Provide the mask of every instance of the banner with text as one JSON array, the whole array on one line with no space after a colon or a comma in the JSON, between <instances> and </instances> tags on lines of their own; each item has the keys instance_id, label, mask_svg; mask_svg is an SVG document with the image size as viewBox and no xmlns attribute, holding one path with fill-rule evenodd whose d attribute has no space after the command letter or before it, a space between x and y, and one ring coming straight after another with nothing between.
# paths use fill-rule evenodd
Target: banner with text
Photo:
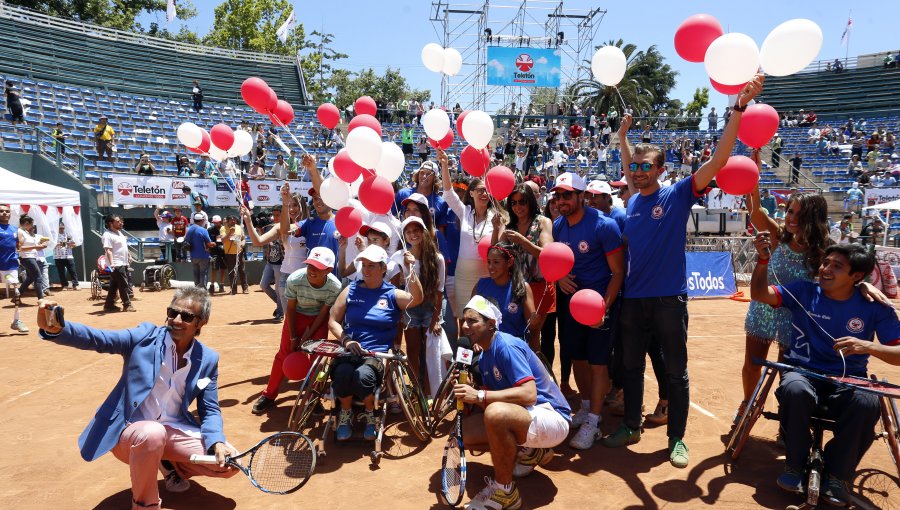
<instances>
[{"instance_id":1,"label":"banner with text","mask_svg":"<svg viewBox=\"0 0 900 510\"><path fill-rule=\"evenodd\" d=\"M209 178L153 177L130 175L113 175L113 204L118 205L181 206L186 207L190 206L190 195L184 191L185 186L189 187L192 193L198 193L205 196L209 205L213 207L234 207L239 203L233 190L236 183L229 178L220 178L215 182ZM273 180L252 180L248 182L251 197L255 207L270 207L281 203L279 188L285 181ZM292 192L306 195L311 187L311 182L289 181Z\"/></svg>"},{"instance_id":2,"label":"banner with text","mask_svg":"<svg viewBox=\"0 0 900 510\"><path fill-rule=\"evenodd\" d=\"M561 53L560 49L518 48L491 46L487 47L487 84L501 86L552 87L560 87L561 65Z\"/></svg>"},{"instance_id":3,"label":"banner with text","mask_svg":"<svg viewBox=\"0 0 900 510\"><path fill-rule=\"evenodd\" d=\"M688 297L729 297L737 291L733 268L731 252L686 252L686 274L688 293Z\"/></svg>"},{"instance_id":4,"label":"banner with text","mask_svg":"<svg viewBox=\"0 0 900 510\"><path fill-rule=\"evenodd\" d=\"M870 206L893 201L900 199L900 188L894 187L889 187L887 188L867 188L865 191L865 205Z\"/></svg>"}]
</instances>

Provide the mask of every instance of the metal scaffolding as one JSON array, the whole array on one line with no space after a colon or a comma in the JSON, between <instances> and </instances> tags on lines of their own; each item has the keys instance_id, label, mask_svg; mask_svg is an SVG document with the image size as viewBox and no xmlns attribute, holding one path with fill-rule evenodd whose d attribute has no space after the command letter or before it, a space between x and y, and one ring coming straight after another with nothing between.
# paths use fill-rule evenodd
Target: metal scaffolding
<instances>
[{"instance_id":1,"label":"metal scaffolding","mask_svg":"<svg viewBox=\"0 0 900 510\"><path fill-rule=\"evenodd\" d=\"M595 38L606 11L600 8L584 10L566 8L564 0L522 0L517 3L492 2L488 0L478 3L458 3L447 0L433 0L430 21L442 46L456 48L463 57L462 70L454 77L442 76L440 103L450 108L458 102L465 109L480 109L491 113L503 111L508 113L513 104L520 106L528 103L534 88L487 85L487 46L495 46L539 48L558 48L561 52L562 65L561 87L566 86L590 77L589 61L595 48Z\"/></svg>"}]
</instances>

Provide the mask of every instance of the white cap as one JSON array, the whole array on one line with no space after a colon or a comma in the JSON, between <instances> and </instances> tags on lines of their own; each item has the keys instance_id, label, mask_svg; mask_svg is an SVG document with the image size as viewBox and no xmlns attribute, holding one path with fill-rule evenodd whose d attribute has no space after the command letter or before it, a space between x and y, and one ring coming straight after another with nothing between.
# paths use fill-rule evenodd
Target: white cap
<instances>
[{"instance_id":1,"label":"white cap","mask_svg":"<svg viewBox=\"0 0 900 510\"><path fill-rule=\"evenodd\" d=\"M406 206L408 202L412 201L425 206L426 208L429 207L428 201L426 197L419 193L413 193L401 202L403 206Z\"/></svg>"},{"instance_id":2,"label":"white cap","mask_svg":"<svg viewBox=\"0 0 900 510\"><path fill-rule=\"evenodd\" d=\"M562 173L556 180L555 184L551 191L554 191L558 189L569 191L585 191L586 186L583 178L576 174L569 172Z\"/></svg>"},{"instance_id":3,"label":"white cap","mask_svg":"<svg viewBox=\"0 0 900 510\"><path fill-rule=\"evenodd\" d=\"M196 221L201 221L205 220L205 218L203 214L198 213L194 215L193 218Z\"/></svg>"},{"instance_id":4,"label":"white cap","mask_svg":"<svg viewBox=\"0 0 900 510\"><path fill-rule=\"evenodd\" d=\"M364 225L360 227L359 234L365 236L372 230L379 232L385 235L389 241L392 237L391 227L384 222L380 221L376 221L369 225Z\"/></svg>"},{"instance_id":5,"label":"white cap","mask_svg":"<svg viewBox=\"0 0 900 510\"><path fill-rule=\"evenodd\" d=\"M585 191L589 193L596 194L610 194L610 195L614 192L608 182L599 180L592 180L587 186Z\"/></svg>"},{"instance_id":6,"label":"white cap","mask_svg":"<svg viewBox=\"0 0 900 510\"><path fill-rule=\"evenodd\" d=\"M308 257L305 262L307 265L311 265L319 269L333 269L335 262L335 255L331 250L325 247L319 246L311 250Z\"/></svg>"},{"instance_id":7,"label":"white cap","mask_svg":"<svg viewBox=\"0 0 900 510\"><path fill-rule=\"evenodd\" d=\"M366 260L377 263L385 263L388 259L387 252L382 247L375 245L369 245L361 252L357 256L354 261Z\"/></svg>"},{"instance_id":8,"label":"white cap","mask_svg":"<svg viewBox=\"0 0 900 510\"><path fill-rule=\"evenodd\" d=\"M405 233L405 228L412 223L416 223L420 225L423 230L427 230L424 221L420 218L416 216L410 216L403 221L401 225L400 231Z\"/></svg>"},{"instance_id":9,"label":"white cap","mask_svg":"<svg viewBox=\"0 0 900 510\"><path fill-rule=\"evenodd\" d=\"M502 321L502 315L499 309L485 298L479 295L474 295L465 306L464 309L472 309L474 310L483 316L489 319L495 320L498 329Z\"/></svg>"},{"instance_id":10,"label":"white cap","mask_svg":"<svg viewBox=\"0 0 900 510\"><path fill-rule=\"evenodd\" d=\"M213 222L221 222L222 220L220 216L218 215L214 215L211 220Z\"/></svg>"},{"instance_id":11,"label":"white cap","mask_svg":"<svg viewBox=\"0 0 900 510\"><path fill-rule=\"evenodd\" d=\"M436 167L437 165L432 161L425 160L420 166L418 170L427 169L431 171L436 172Z\"/></svg>"}]
</instances>

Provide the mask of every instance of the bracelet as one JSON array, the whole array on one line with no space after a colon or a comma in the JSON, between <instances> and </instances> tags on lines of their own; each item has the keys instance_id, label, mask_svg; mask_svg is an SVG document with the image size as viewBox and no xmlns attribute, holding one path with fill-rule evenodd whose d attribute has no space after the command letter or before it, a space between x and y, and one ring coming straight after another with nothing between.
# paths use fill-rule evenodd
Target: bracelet
<instances>
[{"instance_id":1,"label":"bracelet","mask_svg":"<svg viewBox=\"0 0 900 510\"><path fill-rule=\"evenodd\" d=\"M738 102L736 101L732 108L733 111L741 112L745 112L747 108L747 105L743 106L745 107L740 107L738 106Z\"/></svg>"},{"instance_id":2,"label":"bracelet","mask_svg":"<svg viewBox=\"0 0 900 510\"><path fill-rule=\"evenodd\" d=\"M768 258L758 258L757 260L757 264L760 265L768 265L769 263L770 258L766 257Z\"/></svg>"}]
</instances>

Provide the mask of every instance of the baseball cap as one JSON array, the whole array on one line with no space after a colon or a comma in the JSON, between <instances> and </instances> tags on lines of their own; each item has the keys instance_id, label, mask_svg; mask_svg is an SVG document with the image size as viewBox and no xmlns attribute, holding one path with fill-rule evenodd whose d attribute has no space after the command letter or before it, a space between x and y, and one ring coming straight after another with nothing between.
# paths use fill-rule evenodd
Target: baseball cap
<instances>
[{"instance_id":1,"label":"baseball cap","mask_svg":"<svg viewBox=\"0 0 900 510\"><path fill-rule=\"evenodd\" d=\"M169 212L164 210L160 213L160 217L165 218L170 218L172 217L172 213Z\"/></svg>"},{"instance_id":2,"label":"baseball cap","mask_svg":"<svg viewBox=\"0 0 900 510\"><path fill-rule=\"evenodd\" d=\"M221 222L222 220L220 216L218 215L214 215L211 221L215 223L216 222Z\"/></svg>"},{"instance_id":3,"label":"baseball cap","mask_svg":"<svg viewBox=\"0 0 900 510\"><path fill-rule=\"evenodd\" d=\"M589 193L596 194L612 194L613 190L608 182L599 180L592 180L587 186L585 191Z\"/></svg>"},{"instance_id":4,"label":"baseball cap","mask_svg":"<svg viewBox=\"0 0 900 510\"><path fill-rule=\"evenodd\" d=\"M402 206L406 206L408 202L412 201L425 206L427 208L429 204L427 198L423 195L419 193L412 193L411 195L402 201Z\"/></svg>"},{"instance_id":5,"label":"baseball cap","mask_svg":"<svg viewBox=\"0 0 900 510\"><path fill-rule=\"evenodd\" d=\"M570 191L584 191L586 187L584 179L576 174L569 172L562 173L556 180L555 185L551 191L559 189Z\"/></svg>"},{"instance_id":6,"label":"baseball cap","mask_svg":"<svg viewBox=\"0 0 900 510\"><path fill-rule=\"evenodd\" d=\"M385 222L377 221L369 225L364 225L360 228L359 233L360 235L365 236L372 230L384 234L390 240L392 236L391 229Z\"/></svg>"},{"instance_id":7,"label":"baseball cap","mask_svg":"<svg viewBox=\"0 0 900 510\"><path fill-rule=\"evenodd\" d=\"M619 188L620 187L624 187L628 184L624 181L618 180L620 181L614 181L610 182L610 185L613 187Z\"/></svg>"},{"instance_id":8,"label":"baseball cap","mask_svg":"<svg viewBox=\"0 0 900 510\"><path fill-rule=\"evenodd\" d=\"M388 259L387 252L382 247L375 245L370 245L357 255L354 261L366 260L377 263L385 263Z\"/></svg>"},{"instance_id":9,"label":"baseball cap","mask_svg":"<svg viewBox=\"0 0 900 510\"><path fill-rule=\"evenodd\" d=\"M335 255L331 250L325 247L319 246L311 250L308 257L305 261L306 265L311 265L319 269L330 269L334 267L335 261Z\"/></svg>"},{"instance_id":10,"label":"baseball cap","mask_svg":"<svg viewBox=\"0 0 900 510\"><path fill-rule=\"evenodd\" d=\"M416 223L421 226L424 231L426 228L424 221L420 218L416 216L410 216L403 221L401 225L401 232L405 231L405 228L412 223Z\"/></svg>"},{"instance_id":11,"label":"baseball cap","mask_svg":"<svg viewBox=\"0 0 900 510\"><path fill-rule=\"evenodd\" d=\"M193 218L196 221L201 221L205 219L204 215L199 213L198 213L194 215Z\"/></svg>"},{"instance_id":12,"label":"baseball cap","mask_svg":"<svg viewBox=\"0 0 900 510\"><path fill-rule=\"evenodd\" d=\"M420 166L418 170L417 171L424 169L426 169L435 172L437 171L435 162L429 161L424 161Z\"/></svg>"}]
</instances>

